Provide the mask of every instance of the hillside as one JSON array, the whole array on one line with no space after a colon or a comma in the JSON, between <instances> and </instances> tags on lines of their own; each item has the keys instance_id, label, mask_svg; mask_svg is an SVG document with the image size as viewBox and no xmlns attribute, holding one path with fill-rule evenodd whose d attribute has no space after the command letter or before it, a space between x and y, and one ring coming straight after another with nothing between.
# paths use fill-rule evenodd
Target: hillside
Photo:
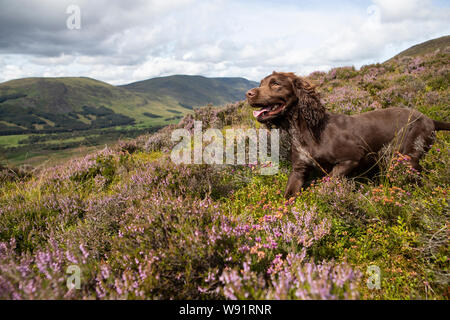
<instances>
[{"instance_id":1,"label":"hillside","mask_svg":"<svg viewBox=\"0 0 450 320\"><path fill-rule=\"evenodd\" d=\"M450 35L447 36L445 36L427 41L413 46L401 52L392 58L391 59L406 57L412 57L441 52L450 49Z\"/></svg>"},{"instance_id":2,"label":"hillside","mask_svg":"<svg viewBox=\"0 0 450 320\"><path fill-rule=\"evenodd\" d=\"M212 127L223 131L229 128L259 128L250 108L244 101L217 108L207 107L197 109L179 122L133 140L119 141L116 145L57 166L36 170L21 168L0 168L0 299L362 299L449 299L449 247L450 133L441 131L436 134L436 142L421 162L424 171L418 173L411 169L404 156L389 148L382 154L377 176L352 179L313 175L297 199L285 200L282 195L291 167L285 156L287 145L283 144L281 168L276 175L264 176L258 174L259 165L176 165L169 159L172 148L171 133L176 128L192 131L194 119L203 121L203 128ZM360 70L350 67L335 68L327 72L314 72L307 77L318 86L324 105L332 112L350 114L394 106L416 108L433 119L450 121L450 50L442 50L417 57L400 57L386 63L363 66ZM68 266L79 266L82 276L80 290L66 288Z\"/></svg>"},{"instance_id":3,"label":"hillside","mask_svg":"<svg viewBox=\"0 0 450 320\"><path fill-rule=\"evenodd\" d=\"M191 108L194 106L203 106L209 104L220 105L241 100L245 97L245 92L250 89L258 85L258 83L241 78L208 78L200 76L178 75L161 77L133 83L126 85L120 87L139 92L154 95L161 97L168 96L175 98L182 105Z\"/></svg>"}]
</instances>

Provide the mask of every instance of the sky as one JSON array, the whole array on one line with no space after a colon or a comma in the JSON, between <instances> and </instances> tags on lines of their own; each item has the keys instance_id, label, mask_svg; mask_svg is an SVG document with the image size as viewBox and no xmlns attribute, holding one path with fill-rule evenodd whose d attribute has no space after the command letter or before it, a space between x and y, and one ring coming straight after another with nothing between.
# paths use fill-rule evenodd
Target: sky
<instances>
[{"instance_id":1,"label":"sky","mask_svg":"<svg viewBox=\"0 0 450 320\"><path fill-rule=\"evenodd\" d=\"M335 67L353 65L358 68L366 64L382 62L413 45L431 39L450 34L450 0L394 0L326 1L298 0L276 1L196 0L0 0L0 82L27 77L86 76L117 85L162 76L177 74L203 75L209 77L241 77L257 81L273 71L291 71L303 76L317 70L325 71Z\"/></svg>"}]
</instances>

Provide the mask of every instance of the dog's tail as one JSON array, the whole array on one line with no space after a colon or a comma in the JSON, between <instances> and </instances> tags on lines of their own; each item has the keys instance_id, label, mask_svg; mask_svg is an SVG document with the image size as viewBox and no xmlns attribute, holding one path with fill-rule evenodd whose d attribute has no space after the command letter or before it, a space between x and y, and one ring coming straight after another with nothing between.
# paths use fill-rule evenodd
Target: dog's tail
<instances>
[{"instance_id":1,"label":"dog's tail","mask_svg":"<svg viewBox=\"0 0 450 320\"><path fill-rule=\"evenodd\" d=\"M435 128L436 131L441 130L450 130L450 123L446 122L437 121L433 120Z\"/></svg>"}]
</instances>

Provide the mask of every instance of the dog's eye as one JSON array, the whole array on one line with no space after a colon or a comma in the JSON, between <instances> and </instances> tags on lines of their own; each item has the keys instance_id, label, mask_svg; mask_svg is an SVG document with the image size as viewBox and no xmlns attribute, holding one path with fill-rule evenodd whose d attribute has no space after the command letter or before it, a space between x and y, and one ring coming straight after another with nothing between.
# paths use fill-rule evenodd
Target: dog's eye
<instances>
[{"instance_id":1,"label":"dog's eye","mask_svg":"<svg viewBox=\"0 0 450 320\"><path fill-rule=\"evenodd\" d=\"M281 85L277 82L272 82L272 86L279 86Z\"/></svg>"}]
</instances>

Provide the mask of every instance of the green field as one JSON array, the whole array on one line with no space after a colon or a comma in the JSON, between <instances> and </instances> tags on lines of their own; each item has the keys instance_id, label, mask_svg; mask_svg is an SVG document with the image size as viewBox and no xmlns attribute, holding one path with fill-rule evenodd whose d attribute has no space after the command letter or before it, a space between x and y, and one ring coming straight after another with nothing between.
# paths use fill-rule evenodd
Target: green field
<instances>
[{"instance_id":1,"label":"green field","mask_svg":"<svg viewBox=\"0 0 450 320\"><path fill-rule=\"evenodd\" d=\"M0 136L0 164L7 165L16 166L25 164L35 166L48 165L52 165L74 156L80 156L88 152L114 144L120 139L127 139L135 137L140 134L152 132L163 125L156 125L152 127L140 126L133 127L133 126L116 127L104 129L90 130L49 134L34 134L20 135Z\"/></svg>"},{"instance_id":2,"label":"green field","mask_svg":"<svg viewBox=\"0 0 450 320\"><path fill-rule=\"evenodd\" d=\"M15 147L19 146L19 142L24 139L28 138L29 135L10 135L8 136L0 136L0 146L5 148L6 147Z\"/></svg>"}]
</instances>

